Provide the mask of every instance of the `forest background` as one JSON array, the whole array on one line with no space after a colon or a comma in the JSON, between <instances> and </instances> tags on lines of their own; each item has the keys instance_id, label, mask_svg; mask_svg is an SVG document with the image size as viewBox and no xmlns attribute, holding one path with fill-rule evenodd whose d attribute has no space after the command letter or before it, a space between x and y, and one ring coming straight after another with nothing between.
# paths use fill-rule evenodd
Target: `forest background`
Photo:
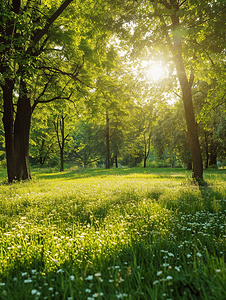
<instances>
[{"instance_id":1,"label":"forest background","mask_svg":"<svg viewBox=\"0 0 226 300\"><path fill-rule=\"evenodd\" d=\"M185 167L192 169L196 177L202 177L202 167L224 167L226 146L225 83L226 20L225 13L226 6L224 1L156 1L68 1L59 1L1 1L0 22L1 65L0 69L1 75L0 81L1 91L0 103L3 120L0 124L1 152L1 164L7 167L9 181L31 178L29 162L34 167L57 167L64 171L64 162L67 166L100 167L136 166Z\"/></svg>"}]
</instances>

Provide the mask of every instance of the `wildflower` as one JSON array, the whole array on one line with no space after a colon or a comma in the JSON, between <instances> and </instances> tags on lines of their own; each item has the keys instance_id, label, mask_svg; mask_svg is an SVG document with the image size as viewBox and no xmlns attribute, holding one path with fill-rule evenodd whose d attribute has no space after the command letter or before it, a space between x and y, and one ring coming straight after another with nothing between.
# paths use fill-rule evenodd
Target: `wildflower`
<instances>
[{"instance_id":1,"label":"wildflower","mask_svg":"<svg viewBox=\"0 0 226 300\"><path fill-rule=\"evenodd\" d=\"M32 296L33 295L37 293L37 291L38 290L34 289L32 290L31 291Z\"/></svg>"},{"instance_id":2,"label":"wildflower","mask_svg":"<svg viewBox=\"0 0 226 300\"><path fill-rule=\"evenodd\" d=\"M175 269L179 272L180 272L180 268L175 266Z\"/></svg>"},{"instance_id":3,"label":"wildflower","mask_svg":"<svg viewBox=\"0 0 226 300\"><path fill-rule=\"evenodd\" d=\"M56 273L63 273L65 271L61 269L60 269L56 271L58 272Z\"/></svg>"},{"instance_id":4,"label":"wildflower","mask_svg":"<svg viewBox=\"0 0 226 300\"><path fill-rule=\"evenodd\" d=\"M86 289L85 292L90 293L91 293L91 290L90 289Z\"/></svg>"},{"instance_id":5,"label":"wildflower","mask_svg":"<svg viewBox=\"0 0 226 300\"><path fill-rule=\"evenodd\" d=\"M153 285L155 285L159 283L159 281L157 280L153 282Z\"/></svg>"},{"instance_id":6,"label":"wildflower","mask_svg":"<svg viewBox=\"0 0 226 300\"><path fill-rule=\"evenodd\" d=\"M168 253L168 256L174 257L174 254L172 253Z\"/></svg>"},{"instance_id":7,"label":"wildflower","mask_svg":"<svg viewBox=\"0 0 226 300\"><path fill-rule=\"evenodd\" d=\"M117 296L116 297L119 299L123 299L123 297L127 297L129 295L125 293L122 293L124 294L119 293L115 295Z\"/></svg>"},{"instance_id":8,"label":"wildflower","mask_svg":"<svg viewBox=\"0 0 226 300\"><path fill-rule=\"evenodd\" d=\"M89 276L84 279L87 280L92 280L93 278L92 274L91 276L90 274Z\"/></svg>"},{"instance_id":9,"label":"wildflower","mask_svg":"<svg viewBox=\"0 0 226 300\"><path fill-rule=\"evenodd\" d=\"M5 285L4 281L3 283L0 283L0 286L5 286Z\"/></svg>"},{"instance_id":10,"label":"wildflower","mask_svg":"<svg viewBox=\"0 0 226 300\"><path fill-rule=\"evenodd\" d=\"M96 277L101 276L101 273L96 273L95 275Z\"/></svg>"},{"instance_id":11,"label":"wildflower","mask_svg":"<svg viewBox=\"0 0 226 300\"><path fill-rule=\"evenodd\" d=\"M214 270L218 273L222 271L219 269Z\"/></svg>"},{"instance_id":12,"label":"wildflower","mask_svg":"<svg viewBox=\"0 0 226 300\"><path fill-rule=\"evenodd\" d=\"M195 254L199 257L202 257L202 254L200 253Z\"/></svg>"},{"instance_id":13,"label":"wildflower","mask_svg":"<svg viewBox=\"0 0 226 300\"><path fill-rule=\"evenodd\" d=\"M28 272L25 272L21 274L22 277L28 274L26 273Z\"/></svg>"},{"instance_id":14,"label":"wildflower","mask_svg":"<svg viewBox=\"0 0 226 300\"><path fill-rule=\"evenodd\" d=\"M111 283L115 281L113 279L109 279L110 284Z\"/></svg>"},{"instance_id":15,"label":"wildflower","mask_svg":"<svg viewBox=\"0 0 226 300\"><path fill-rule=\"evenodd\" d=\"M158 271L157 274L157 276L160 276L162 273L162 271Z\"/></svg>"},{"instance_id":16,"label":"wildflower","mask_svg":"<svg viewBox=\"0 0 226 300\"><path fill-rule=\"evenodd\" d=\"M166 280L172 280L174 278L172 276L168 276L167 275Z\"/></svg>"},{"instance_id":17,"label":"wildflower","mask_svg":"<svg viewBox=\"0 0 226 300\"><path fill-rule=\"evenodd\" d=\"M53 287L49 287L49 291L53 291Z\"/></svg>"},{"instance_id":18,"label":"wildflower","mask_svg":"<svg viewBox=\"0 0 226 300\"><path fill-rule=\"evenodd\" d=\"M168 267L170 265L167 263L163 263L164 268L165 267Z\"/></svg>"},{"instance_id":19,"label":"wildflower","mask_svg":"<svg viewBox=\"0 0 226 300\"><path fill-rule=\"evenodd\" d=\"M70 278L70 280L73 280L71 281L75 280L75 276L73 275L71 275Z\"/></svg>"},{"instance_id":20,"label":"wildflower","mask_svg":"<svg viewBox=\"0 0 226 300\"><path fill-rule=\"evenodd\" d=\"M31 283L32 281L32 279L30 278L26 279L25 278L24 283Z\"/></svg>"},{"instance_id":21,"label":"wildflower","mask_svg":"<svg viewBox=\"0 0 226 300\"><path fill-rule=\"evenodd\" d=\"M190 258L192 256L189 254L187 254L187 258Z\"/></svg>"}]
</instances>

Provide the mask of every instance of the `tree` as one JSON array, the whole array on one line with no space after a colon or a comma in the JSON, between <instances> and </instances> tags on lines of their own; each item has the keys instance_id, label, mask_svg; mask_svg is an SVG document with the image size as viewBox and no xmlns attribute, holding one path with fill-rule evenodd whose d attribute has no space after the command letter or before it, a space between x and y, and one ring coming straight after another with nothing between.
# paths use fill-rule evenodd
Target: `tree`
<instances>
[{"instance_id":1,"label":"tree","mask_svg":"<svg viewBox=\"0 0 226 300\"><path fill-rule=\"evenodd\" d=\"M201 5L197 4L193 1L183 1L180 3L175 0L163 0L159 1L140 1L124 3L118 11L117 18L112 17L111 21L113 30L115 30L123 41L129 41L131 46L131 53L132 57L151 59L156 59L158 56L174 62L182 94L186 121L189 141L192 155L193 167L193 176L197 179L203 177L203 170L202 159L192 99L192 87L194 80L194 69L192 69L192 59L195 60L195 50L189 38L194 36L199 31L204 34L206 31L202 30L202 26L198 26L203 22L207 22L202 17L205 7L210 2L206 1ZM190 75L188 79L188 71ZM214 15L217 13L215 10ZM167 54L166 49L169 51ZM110 21L107 23L110 25Z\"/></svg>"},{"instance_id":2,"label":"tree","mask_svg":"<svg viewBox=\"0 0 226 300\"><path fill-rule=\"evenodd\" d=\"M65 120L67 117L67 115L64 115L63 111L60 116L59 114L54 122L53 120L53 122L54 126L57 137L58 144L60 149L60 172L64 171L64 152L65 142L67 139L69 135L69 133L65 135Z\"/></svg>"},{"instance_id":3,"label":"tree","mask_svg":"<svg viewBox=\"0 0 226 300\"><path fill-rule=\"evenodd\" d=\"M12 0L5 2L1 1L0 12L0 40L1 48L0 83L3 93L3 118L6 146L8 178L9 182L16 180L27 179L31 178L29 163L29 136L32 113L37 106L49 103L58 99L62 100L76 101L74 93L78 91L84 95L94 82L92 67L94 63L98 64L98 57L101 53L95 49L102 47L102 42L106 39L107 33L103 34L98 24L101 23L101 16L106 14L104 3L98 3L98 10L94 9L95 1L76 1L70 0L47 2L49 1L16 1ZM68 77L67 81L60 82L62 77ZM38 90L35 84L39 79ZM79 76L83 72L83 81ZM91 58L95 51L97 56Z\"/></svg>"},{"instance_id":4,"label":"tree","mask_svg":"<svg viewBox=\"0 0 226 300\"><path fill-rule=\"evenodd\" d=\"M36 68L46 47L47 43L50 38L48 34L50 27L60 16L73 0L64 0L57 9L54 4L47 12L45 6L37 2L33 2L27 1L26 3L19 1L1 1L0 16L0 32L1 56L0 73L2 74L0 83L3 93L3 119L5 139L8 179L10 183L14 180L29 179L31 178L29 163L29 138L32 109L30 95L30 82L35 73ZM17 90L17 95L13 92Z\"/></svg>"},{"instance_id":5,"label":"tree","mask_svg":"<svg viewBox=\"0 0 226 300\"><path fill-rule=\"evenodd\" d=\"M179 16L180 10L180 4L176 1L170 1L170 3L163 1L163 4L166 9L169 10L171 21L171 28L173 32L173 45L170 39L169 29L163 31L165 35L173 56L177 72L177 74L181 87L184 106L185 111L185 115L188 133L188 137L192 155L193 171L193 175L195 179L203 179L203 167L200 147L198 137L197 127L194 112L192 98L192 93L191 89L193 84L194 78L193 72L191 72L189 81L188 80L183 59L182 54L182 37L179 32L180 28L180 20ZM166 26L167 25L160 14L160 18L162 25Z\"/></svg>"}]
</instances>

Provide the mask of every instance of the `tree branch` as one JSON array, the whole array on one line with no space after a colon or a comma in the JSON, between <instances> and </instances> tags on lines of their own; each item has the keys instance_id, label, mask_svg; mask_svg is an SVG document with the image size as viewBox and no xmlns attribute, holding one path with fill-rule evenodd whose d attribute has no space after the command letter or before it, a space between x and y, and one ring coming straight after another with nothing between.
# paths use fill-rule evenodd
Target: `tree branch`
<instances>
[{"instance_id":1,"label":"tree branch","mask_svg":"<svg viewBox=\"0 0 226 300\"><path fill-rule=\"evenodd\" d=\"M47 103L57 100L69 100L71 96L73 93L72 93L67 97L63 97L57 96L52 98L48 100L39 101L38 103Z\"/></svg>"},{"instance_id":2,"label":"tree branch","mask_svg":"<svg viewBox=\"0 0 226 300\"><path fill-rule=\"evenodd\" d=\"M185 1L182 1L179 5L180 8L187 0L183 0Z\"/></svg>"},{"instance_id":3,"label":"tree branch","mask_svg":"<svg viewBox=\"0 0 226 300\"><path fill-rule=\"evenodd\" d=\"M43 36L48 33L49 28L53 23L62 13L73 0L65 0L52 16L48 19L47 20L46 24L43 29L38 29L34 35L32 40L33 42L33 46L38 43Z\"/></svg>"}]
</instances>

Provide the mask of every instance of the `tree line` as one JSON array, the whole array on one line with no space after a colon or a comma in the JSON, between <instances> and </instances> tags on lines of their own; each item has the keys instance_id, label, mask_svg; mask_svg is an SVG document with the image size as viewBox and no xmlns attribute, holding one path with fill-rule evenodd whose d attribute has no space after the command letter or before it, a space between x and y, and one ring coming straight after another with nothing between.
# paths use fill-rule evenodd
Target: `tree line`
<instances>
[{"instance_id":1,"label":"tree line","mask_svg":"<svg viewBox=\"0 0 226 300\"><path fill-rule=\"evenodd\" d=\"M6 153L8 181L31 179L29 156L33 162L43 164L54 158L56 144L59 149L62 170L65 155L69 158L82 162L85 167L88 163L104 160L107 168L111 167L113 158L117 166L118 158L135 165L142 159L145 167L149 153L154 153L161 161L167 151L172 167L177 157L193 169L193 177L203 179L203 166L216 165L217 160L225 157L225 62L226 6L224 1L203 1L199 4L192 0L178 1L174 0L144 1L76 1L71 0L59 1L1 1L0 12L0 71L1 101L3 145ZM145 61L162 60L167 67L167 75L157 82L153 82L146 74L141 62ZM172 106L166 100L170 98L175 102Z\"/></svg>"}]
</instances>

